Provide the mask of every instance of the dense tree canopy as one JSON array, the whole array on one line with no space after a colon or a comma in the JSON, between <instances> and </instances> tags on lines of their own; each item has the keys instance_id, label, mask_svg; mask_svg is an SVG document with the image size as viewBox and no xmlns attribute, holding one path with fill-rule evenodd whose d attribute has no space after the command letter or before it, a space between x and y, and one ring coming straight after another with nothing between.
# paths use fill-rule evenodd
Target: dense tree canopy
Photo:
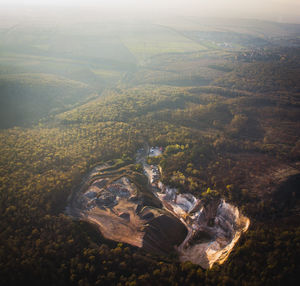
<instances>
[{"instance_id":1,"label":"dense tree canopy","mask_svg":"<svg viewBox=\"0 0 300 286\"><path fill-rule=\"evenodd\" d=\"M238 45L249 41L249 36L237 42L236 35L230 33L226 36L235 39L232 50L224 50L215 43L202 39L204 50L152 55L138 67L133 64L134 56L127 62L80 56L80 62L73 62L75 56L71 55L59 76L44 74L18 73L13 69L1 70L5 75L0 76L1 102L2 117L7 119L0 127L13 127L0 130L0 278L3 285L145 285L295 285L299 279L300 236L299 219L299 178L300 138L299 105L299 49L264 50L253 60L253 51L236 51ZM163 182L175 187L181 192L189 192L204 199L213 196L222 197L238 206L251 220L250 230L244 234L225 263L206 270L189 262L179 263L175 253L165 256L156 256L131 246L105 239L94 226L81 221L73 220L65 214L69 195L95 165L116 159L116 164L127 162L142 177L140 165L135 165L135 152L147 142L150 146L163 146L164 154L149 159L149 163L161 165ZM20 120L10 121L20 96L27 103L18 110L32 113L26 124L19 124ZM200 34L181 32L197 42ZM284 174L294 174L292 181L286 180ZM113 70L99 69L106 64ZM119 44L126 56L130 52ZM51 64L47 62L47 70L51 73ZM87 66L86 70L81 67L82 61Z\"/></svg>"}]
</instances>

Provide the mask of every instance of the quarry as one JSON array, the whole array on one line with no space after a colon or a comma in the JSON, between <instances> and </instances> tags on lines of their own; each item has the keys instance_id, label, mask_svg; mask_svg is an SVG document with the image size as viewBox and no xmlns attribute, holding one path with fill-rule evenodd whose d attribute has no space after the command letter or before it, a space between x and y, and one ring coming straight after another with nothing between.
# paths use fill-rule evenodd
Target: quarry
<instances>
[{"instance_id":1,"label":"quarry","mask_svg":"<svg viewBox=\"0 0 300 286\"><path fill-rule=\"evenodd\" d=\"M228 203L224 199L216 198L206 201L188 193L182 193L178 190L165 185L160 180L160 167L153 165L147 165L147 156L159 156L163 151L157 147L141 149L137 153L136 161L142 165L146 181L145 185L140 185L138 175L129 168L114 169L109 165L96 166L85 178L82 183L69 199L69 203L66 212L74 218L81 219L97 225L103 236L109 239L130 244L137 247L142 248L146 251L162 255L166 255L173 251L177 251L180 261L190 261L206 269L211 267L215 263L223 264L243 232L247 231L250 223L249 219L241 214L238 208Z\"/></svg>"}]
</instances>

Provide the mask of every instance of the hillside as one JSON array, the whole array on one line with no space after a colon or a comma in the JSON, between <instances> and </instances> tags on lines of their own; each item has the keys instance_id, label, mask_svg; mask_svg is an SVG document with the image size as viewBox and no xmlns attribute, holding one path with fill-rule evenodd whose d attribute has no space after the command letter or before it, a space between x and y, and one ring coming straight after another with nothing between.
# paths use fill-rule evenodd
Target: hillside
<instances>
[{"instance_id":1,"label":"hillside","mask_svg":"<svg viewBox=\"0 0 300 286\"><path fill-rule=\"evenodd\" d=\"M239 26L225 21L222 27L227 30L225 34L219 34L221 24L204 23L193 19L184 24L178 22L159 25L142 25L128 32L130 24L115 24L104 30L103 24L94 25L86 32L87 23L76 26L55 26L50 34L49 28L26 27L9 30L2 29L2 46L0 85L0 181L0 278L5 285L152 285L154 281L159 285L295 285L299 279L299 249L300 229L299 225L300 123L299 96L299 47L290 45L300 26L243 20ZM251 220L250 227L240 238L225 262L207 269L187 261L182 263L170 245L178 245L186 235L181 223L168 215L154 195L149 193L142 166L136 159L137 151L146 145L163 147L164 153L147 159L147 164L160 166L162 183L178 190L178 195L188 193L200 199L204 210L212 200L225 201ZM138 198L145 203L144 215L136 206L135 191L130 194L132 201L122 202L115 209L108 204L105 209L99 207L97 215L106 219L107 225L99 229L67 211L74 194L87 180L96 166L104 166L96 179L110 178L109 184L126 184L126 175L137 187ZM122 210L126 208L141 232L145 231L147 216L151 210L154 218L148 226L147 241L156 240L139 249L140 242L118 239L120 233L110 233L115 221L130 230L130 224L123 221L129 217ZM199 239L208 240L213 238L199 232ZM211 228L216 222L210 219L206 224ZM173 238L164 239L163 229ZM174 227L181 236L172 236ZM25 44L26 49L16 45L18 41ZM77 208L82 203L79 198L74 204ZM232 45L224 45L224 36ZM44 33L43 45L39 36ZM82 35L86 41L79 44ZM287 46L281 46L288 37ZM256 29L262 27L263 35ZM106 203L105 197L97 197Z\"/></svg>"},{"instance_id":2,"label":"hillside","mask_svg":"<svg viewBox=\"0 0 300 286\"><path fill-rule=\"evenodd\" d=\"M93 96L92 91L87 84L57 76L46 74L30 74L25 73L21 74L12 74L0 76L0 107L1 105L0 114L1 128L5 128L17 126L25 126L43 118L74 106L74 104L86 101Z\"/></svg>"}]
</instances>

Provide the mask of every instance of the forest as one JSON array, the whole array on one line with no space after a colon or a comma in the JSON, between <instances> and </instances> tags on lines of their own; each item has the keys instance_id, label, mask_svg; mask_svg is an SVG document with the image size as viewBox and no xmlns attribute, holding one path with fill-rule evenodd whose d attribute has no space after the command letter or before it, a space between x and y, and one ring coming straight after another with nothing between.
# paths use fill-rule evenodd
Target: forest
<instances>
[{"instance_id":1,"label":"forest","mask_svg":"<svg viewBox=\"0 0 300 286\"><path fill-rule=\"evenodd\" d=\"M11 22L0 24L0 218L0 278L3 285L227 285L296 285L299 280L300 234L299 216L300 212L299 190L300 178L300 41L300 26L267 22L260 27L268 37L255 36L257 24L241 21L239 25L226 23L227 32L212 24L206 31L202 25L189 27L167 23L160 25L111 25L110 30L104 29L101 22L90 26L86 23L74 25L59 24L55 27L44 24L29 23L10 28ZM251 220L250 228L241 238L225 263L206 270L190 262L180 263L173 252L166 256L149 253L140 248L106 239L94 225L69 217L65 212L69 196L83 178L94 166L114 160L134 165L136 152L146 141L152 146L163 146L164 154L149 159L149 164L159 164L162 169L162 181L182 192L188 192L204 199L209 196L219 196L239 207ZM142 172L139 167L135 164L135 172Z\"/></svg>"}]
</instances>

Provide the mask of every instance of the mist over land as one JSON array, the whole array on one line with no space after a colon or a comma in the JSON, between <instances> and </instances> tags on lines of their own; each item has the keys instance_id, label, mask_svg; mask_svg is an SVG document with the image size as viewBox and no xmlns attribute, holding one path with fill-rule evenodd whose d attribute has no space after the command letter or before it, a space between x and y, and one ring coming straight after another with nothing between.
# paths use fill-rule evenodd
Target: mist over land
<instances>
[{"instance_id":1,"label":"mist over land","mask_svg":"<svg viewBox=\"0 0 300 286\"><path fill-rule=\"evenodd\" d=\"M299 22L299 11L300 5L298 0L267 0L263 1L255 0L249 1L227 0L229 1L217 0L206 1L190 0L185 1L179 0L162 0L164 1L154 0L150 1L146 0L117 0L107 1L103 0L97 1L93 0L85 1L79 0L73 1L69 0L57 1L52 1L46 0L42 1L28 0L24 1L16 0L2 0L0 4L3 7L12 6L16 9L21 10L43 8L65 7L67 9L86 9L102 11L109 14L126 14L131 17L135 16L148 15L153 16L157 15L188 16L239 18L252 18L266 20L270 20L282 22Z\"/></svg>"},{"instance_id":2,"label":"mist over land","mask_svg":"<svg viewBox=\"0 0 300 286\"><path fill-rule=\"evenodd\" d=\"M4 285L294 285L299 281L300 151L300 9L298 1L267 0L263 1L193 1L120 0L106 1L59 1L14 0L0 2L0 277Z\"/></svg>"}]
</instances>

